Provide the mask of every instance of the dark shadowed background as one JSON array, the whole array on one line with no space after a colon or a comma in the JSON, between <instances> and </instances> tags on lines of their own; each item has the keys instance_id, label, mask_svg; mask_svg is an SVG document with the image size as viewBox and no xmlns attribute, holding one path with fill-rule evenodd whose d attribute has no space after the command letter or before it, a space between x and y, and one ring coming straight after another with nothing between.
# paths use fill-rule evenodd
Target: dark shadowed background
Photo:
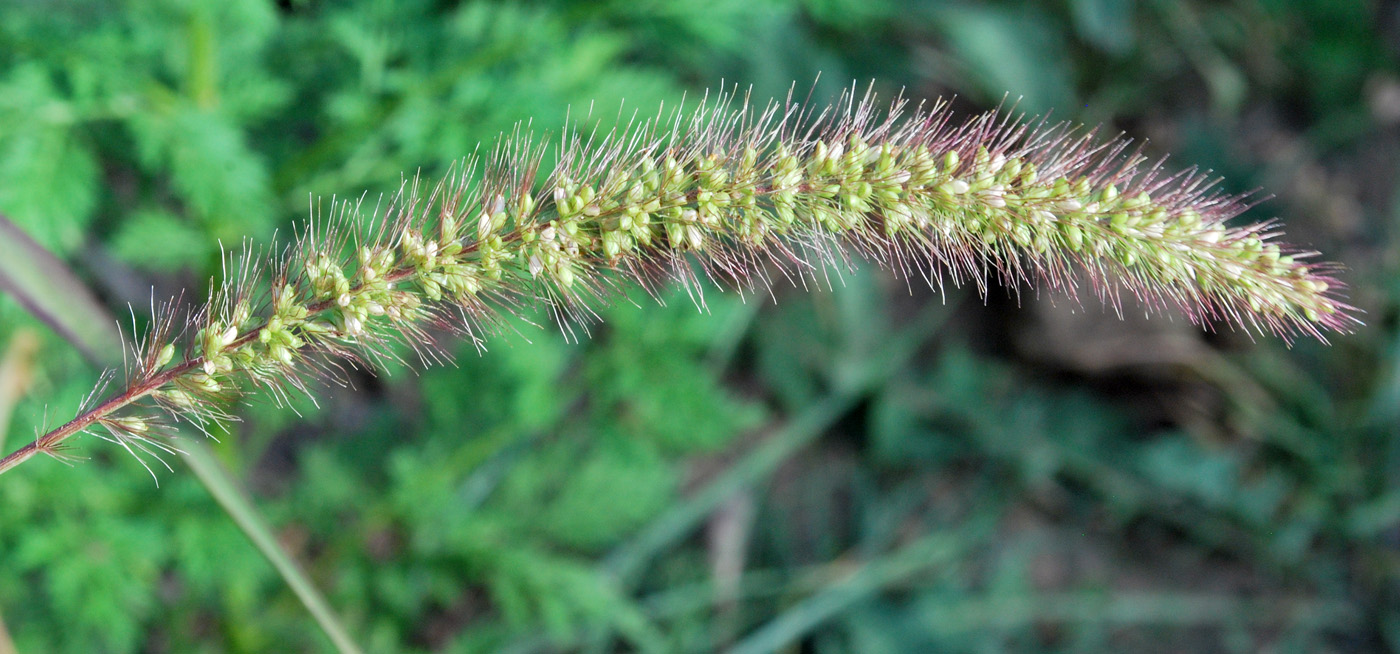
<instances>
[{"instance_id":1,"label":"dark shadowed background","mask_svg":"<svg viewBox=\"0 0 1400 654\"><path fill-rule=\"evenodd\" d=\"M521 119L553 133L592 106L606 127L622 102L641 113L735 82L763 100L797 89L824 103L852 84L919 100L953 96L960 115L1004 105L1147 140L1147 155L1218 172L1223 190L1269 197L1244 218L1283 220L1290 238L1344 263L1366 326L1327 345L1203 329L1127 304L1123 320L1090 298L1081 305L1032 289L911 289L878 269L843 270L837 289L775 289L776 303L711 291L703 314L682 293L609 308L589 339L570 344L548 327L459 349L456 367L393 370L286 408L255 401L214 447L367 651L476 652L1198 652L1400 652L1400 248L1395 201L1400 123L1400 8L1394 2L1095 0L952 2L809 0L450 2L13 1L0 5L0 211L74 267L112 313L145 321L151 295L201 297L219 268L220 245L287 235L315 197L379 197L419 170L431 177ZM38 459L0 477L0 615L18 653L329 651L330 645L293 594L184 466L153 479L117 446L86 437L75 467ZM70 415L99 374L63 339L4 298L0 310L0 429L7 452Z\"/></svg>"}]
</instances>

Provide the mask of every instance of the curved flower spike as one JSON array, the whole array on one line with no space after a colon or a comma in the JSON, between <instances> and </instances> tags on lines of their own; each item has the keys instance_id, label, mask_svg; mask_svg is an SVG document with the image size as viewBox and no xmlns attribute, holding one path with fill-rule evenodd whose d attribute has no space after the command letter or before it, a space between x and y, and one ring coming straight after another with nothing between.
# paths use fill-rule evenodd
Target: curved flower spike
<instances>
[{"instance_id":1,"label":"curved flower spike","mask_svg":"<svg viewBox=\"0 0 1400 654\"><path fill-rule=\"evenodd\" d=\"M480 346L503 312L534 302L547 304L566 330L594 318L590 304L634 283L650 290L670 280L699 287L699 275L730 288L766 287L776 274L796 283L822 278L828 265L847 264L852 252L909 278L974 283L985 294L991 277L1009 285L1040 284L1074 297L1083 278L1103 301L1118 308L1125 292L1150 309L1172 308L1198 324L1223 323L1286 337L1350 330L1361 323L1341 297L1334 264L1311 262L1312 254L1277 242L1274 224L1226 225L1247 208L1244 198L1213 192L1213 182L1197 172L1169 174L1128 150L1128 143L1063 125L1032 125L994 111L957 124L945 103L910 109L902 98L883 108L872 95L851 93L818 112L790 100L759 108L723 92L690 112L674 112L603 135L568 131L559 142L555 168L542 171L543 148L519 129L499 141L487 157L472 157L431 190L414 180L390 203L365 216L359 203L338 203L329 218L311 220L292 246L267 257L247 250L207 303L178 328L168 307L134 354L138 363L122 391L0 461L0 473L40 452L58 456L64 439L91 429L135 452L170 451L153 411L127 410L143 400L202 426L229 419L222 406L248 387L305 391L307 377L339 376L343 364L370 366L407 342L426 360L441 358L427 327L451 327Z\"/></svg>"}]
</instances>

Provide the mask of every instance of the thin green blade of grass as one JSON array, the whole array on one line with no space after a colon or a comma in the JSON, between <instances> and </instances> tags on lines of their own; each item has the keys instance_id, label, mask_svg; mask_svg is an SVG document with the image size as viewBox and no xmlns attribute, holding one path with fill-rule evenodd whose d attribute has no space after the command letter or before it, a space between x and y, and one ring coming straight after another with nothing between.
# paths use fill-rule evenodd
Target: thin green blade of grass
<instances>
[{"instance_id":1,"label":"thin green blade of grass","mask_svg":"<svg viewBox=\"0 0 1400 654\"><path fill-rule=\"evenodd\" d=\"M880 351L870 358L861 371L833 381L839 386L826 400L813 403L810 408L794 417L779 433L770 438L687 500L678 504L639 532L637 536L613 550L604 560L603 568L625 582L636 577L655 555L684 537L734 493L765 478L790 457L822 434L862 398L870 390L896 372L921 345L931 338L954 312L955 307L935 305L928 308Z\"/></svg>"},{"instance_id":2,"label":"thin green blade of grass","mask_svg":"<svg viewBox=\"0 0 1400 654\"><path fill-rule=\"evenodd\" d=\"M95 365L110 367L120 365L123 343L115 320L67 265L30 238L4 217L0 215L0 288L76 347ZM182 457L214 499L277 572L315 619L321 630L342 654L356 654L360 652L327 601L305 573L277 542L271 527L239 488L236 481L204 443L189 438L181 443Z\"/></svg>"},{"instance_id":3,"label":"thin green blade of grass","mask_svg":"<svg viewBox=\"0 0 1400 654\"><path fill-rule=\"evenodd\" d=\"M1292 624L1311 630L1335 628L1353 622L1358 616L1354 609L1343 601L1282 597L1250 599L1214 593L1146 592L1107 592L1092 590L1006 595L968 596L925 605L929 622L945 633L984 633L990 629L1015 629L1042 623L1189 627L1232 623L1277 626Z\"/></svg>"},{"instance_id":4,"label":"thin green blade of grass","mask_svg":"<svg viewBox=\"0 0 1400 654\"><path fill-rule=\"evenodd\" d=\"M961 304L960 300L949 305L929 305L866 360L866 364L858 369L847 369L832 376L830 392L787 421L780 431L767 439L691 496L676 504L643 528L631 539L614 548L600 563L600 570L618 579L624 589L634 584L653 558L694 531L700 523L737 492L765 479L792 456L817 439L873 389L899 371L918 349L936 335ZM551 651L557 644L532 635L504 651L519 654ZM610 634L596 632L583 638L589 652L605 652L612 642ZM723 351L711 359L718 366L723 364Z\"/></svg>"},{"instance_id":5,"label":"thin green blade of grass","mask_svg":"<svg viewBox=\"0 0 1400 654\"><path fill-rule=\"evenodd\" d=\"M205 487L239 528L274 567L287 585L312 615L323 632L342 654L357 654L361 652L325 598L306 574L281 547L272 532L271 527L207 446L202 443L192 443L183 454L183 458Z\"/></svg>"},{"instance_id":6,"label":"thin green blade of grass","mask_svg":"<svg viewBox=\"0 0 1400 654\"><path fill-rule=\"evenodd\" d=\"M112 316L99 302L87 286L81 282L63 262L46 250L6 217L0 214L0 290L10 295L28 311L81 351L88 360L104 366L120 363L121 339Z\"/></svg>"},{"instance_id":7,"label":"thin green blade of grass","mask_svg":"<svg viewBox=\"0 0 1400 654\"><path fill-rule=\"evenodd\" d=\"M794 605L785 612L759 628L729 650L730 654L767 654L781 649L850 607L876 594L887 586L901 581L921 571L952 562L988 539L992 533L993 521L984 516L953 532L928 535L888 556L862 564L842 580Z\"/></svg>"}]
</instances>

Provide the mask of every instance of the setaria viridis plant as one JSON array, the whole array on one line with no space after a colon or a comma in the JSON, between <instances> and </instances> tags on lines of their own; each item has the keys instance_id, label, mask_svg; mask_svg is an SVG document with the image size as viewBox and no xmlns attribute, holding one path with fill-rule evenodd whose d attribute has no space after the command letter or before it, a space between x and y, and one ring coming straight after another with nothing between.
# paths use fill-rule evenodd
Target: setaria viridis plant
<instances>
[{"instance_id":1,"label":"setaria viridis plant","mask_svg":"<svg viewBox=\"0 0 1400 654\"><path fill-rule=\"evenodd\" d=\"M100 383L75 418L0 460L1 473L40 453L64 458L68 438L89 431L137 453L175 452L168 417L181 417L204 429L227 419L231 400L259 386L279 398L319 377L340 377L346 366L372 367L408 344L426 360L441 356L436 344L444 328L478 343L502 327L504 315L530 305L546 306L564 328L596 318L590 307L638 285L650 291L671 282L699 287L702 278L737 289L765 288L780 276L798 284L858 255L911 280L973 282L984 295L990 282L1042 285L1074 298L1083 284L1116 309L1125 294L1150 309L1172 308L1199 324L1221 323L1289 338L1347 331L1361 323L1341 297L1334 264L1311 261L1313 254L1276 242L1275 224L1226 225L1247 208L1244 198L1213 191L1213 181L1194 171L1169 174L1132 151L1124 139L1102 139L1064 125L1034 125L994 111L957 123L945 103L911 109L903 99L880 107L872 94L851 93L818 112L790 99L760 108L731 93L603 135L568 131L558 141L552 170L542 164L549 148L521 130L500 139L489 155L470 157L438 184L406 183L394 200L371 211L354 202L337 202L327 217L313 217L291 245L243 250L200 308L183 315L170 303L155 308L155 323L133 348L121 388L103 398Z\"/></svg>"}]
</instances>

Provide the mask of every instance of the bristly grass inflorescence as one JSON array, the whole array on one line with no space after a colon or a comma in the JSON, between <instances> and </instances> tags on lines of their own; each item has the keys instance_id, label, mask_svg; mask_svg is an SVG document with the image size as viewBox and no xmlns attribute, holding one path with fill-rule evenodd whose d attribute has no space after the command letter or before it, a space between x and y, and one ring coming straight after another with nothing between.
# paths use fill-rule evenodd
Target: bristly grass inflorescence
<instances>
[{"instance_id":1,"label":"bristly grass inflorescence","mask_svg":"<svg viewBox=\"0 0 1400 654\"><path fill-rule=\"evenodd\" d=\"M700 289L701 277L737 289L767 288L777 276L802 285L856 254L912 280L971 282L985 295L989 282L1041 284L1074 298L1082 283L1116 310L1126 293L1151 310L1173 307L1198 324L1224 323L1286 337L1349 330L1361 323L1341 297L1334 264L1311 262L1313 255L1276 242L1275 224L1226 225L1247 208L1244 198L1213 191L1214 182L1194 170L1171 174L1128 149L1130 143L1065 126L1029 123L995 111L958 123L944 102L910 109L902 98L882 108L871 93L848 92L839 102L815 112L791 98L759 108L731 92L603 135L568 130L558 142L554 169L542 169L546 148L522 129L502 138L488 156L472 156L436 185L409 181L391 202L367 212L360 203L336 202L328 217L313 218L289 246L262 254L246 248L200 309L183 318L167 304L132 354L124 389L0 461L0 473L38 453L62 457L66 438L90 430L135 452L172 451L158 409L202 426L226 420L228 400L251 388L306 392L309 378L343 376L343 365L371 367L407 343L426 361L441 357L435 339L445 327L481 345L508 313L532 304L547 306L566 330L593 320L593 305L637 284L651 292L669 281Z\"/></svg>"}]
</instances>

